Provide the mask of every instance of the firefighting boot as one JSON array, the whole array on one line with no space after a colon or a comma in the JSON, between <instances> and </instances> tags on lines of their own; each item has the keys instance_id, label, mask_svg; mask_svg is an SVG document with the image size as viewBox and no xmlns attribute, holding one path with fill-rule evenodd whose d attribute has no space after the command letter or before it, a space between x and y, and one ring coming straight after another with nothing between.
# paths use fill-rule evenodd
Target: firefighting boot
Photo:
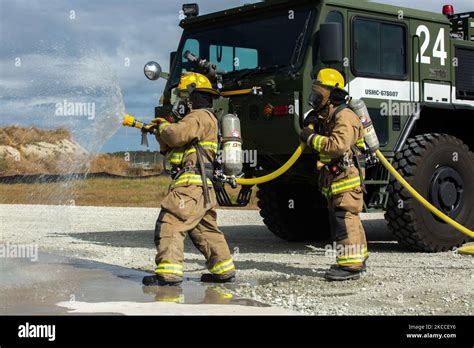
<instances>
[{"instance_id":1,"label":"firefighting boot","mask_svg":"<svg viewBox=\"0 0 474 348\"><path fill-rule=\"evenodd\" d=\"M151 275L149 276L145 276L142 281L143 285L148 286L177 286L181 285L182 281L174 281L174 282L162 280L155 275Z\"/></svg>"},{"instance_id":2,"label":"firefighting boot","mask_svg":"<svg viewBox=\"0 0 474 348\"><path fill-rule=\"evenodd\" d=\"M365 271L363 268L359 270L353 270L349 269L339 266L332 266L325 274L325 279L329 281L341 281L359 279L361 275Z\"/></svg>"},{"instance_id":3,"label":"firefighting boot","mask_svg":"<svg viewBox=\"0 0 474 348\"><path fill-rule=\"evenodd\" d=\"M235 282L235 275L230 276L226 278L221 278L211 273L206 273L201 276L201 282L218 283L230 283Z\"/></svg>"}]
</instances>

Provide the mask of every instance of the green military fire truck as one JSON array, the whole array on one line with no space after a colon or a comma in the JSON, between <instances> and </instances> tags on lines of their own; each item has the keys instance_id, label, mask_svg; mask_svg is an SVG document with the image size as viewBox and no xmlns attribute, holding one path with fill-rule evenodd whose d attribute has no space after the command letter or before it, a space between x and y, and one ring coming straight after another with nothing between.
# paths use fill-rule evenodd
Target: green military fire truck
<instances>
[{"instance_id":1,"label":"green military fire truck","mask_svg":"<svg viewBox=\"0 0 474 348\"><path fill-rule=\"evenodd\" d=\"M470 229L474 227L474 142L472 123L474 116L474 12L456 14L452 6L447 5L435 13L363 1L325 0L291 1L271 0L200 16L197 3L184 5L180 25L184 30L177 51L170 53L170 74L161 73L168 79L160 105L155 108L155 117L169 115L172 105L173 91L183 71L196 71L214 64L215 74L213 81L223 95L214 105L218 118L230 113L239 116L243 143L245 177L257 177L272 172L286 162L299 143L299 133L310 107L307 102L313 80L320 69L329 67L339 70L345 77L347 90L353 98L361 99L366 103L384 154L415 189L448 216ZM327 238L329 229L326 205L318 189L314 154L308 149L285 175L258 187L258 203L264 222L275 235L289 241L320 240ZM375 165L366 172L365 212L384 211L389 228L400 243L412 250L432 252L448 250L465 242L467 237L422 207L381 165ZM245 205L250 187L243 187L238 204ZM254 161L249 160L252 153L257 154Z\"/></svg>"}]
</instances>

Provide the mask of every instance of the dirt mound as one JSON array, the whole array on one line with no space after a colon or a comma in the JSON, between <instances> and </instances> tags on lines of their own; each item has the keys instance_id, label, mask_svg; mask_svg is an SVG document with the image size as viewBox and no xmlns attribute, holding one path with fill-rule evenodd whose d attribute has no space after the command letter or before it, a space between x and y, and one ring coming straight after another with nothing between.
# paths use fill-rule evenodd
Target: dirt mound
<instances>
[{"instance_id":1,"label":"dirt mound","mask_svg":"<svg viewBox=\"0 0 474 348\"><path fill-rule=\"evenodd\" d=\"M13 126L13 127L0 128L0 176L35 174L59 174L107 172L118 175L138 175L142 174L123 158L105 154L95 155L91 154L73 140L69 131L63 128L49 130L32 127L26 128Z\"/></svg>"},{"instance_id":2,"label":"dirt mound","mask_svg":"<svg viewBox=\"0 0 474 348\"><path fill-rule=\"evenodd\" d=\"M70 132L63 128L59 128L51 130L32 127L27 128L14 126L9 127L0 128L0 146L5 145L16 147L20 145L27 145L41 142L54 143L64 140L71 140L72 138Z\"/></svg>"}]
</instances>

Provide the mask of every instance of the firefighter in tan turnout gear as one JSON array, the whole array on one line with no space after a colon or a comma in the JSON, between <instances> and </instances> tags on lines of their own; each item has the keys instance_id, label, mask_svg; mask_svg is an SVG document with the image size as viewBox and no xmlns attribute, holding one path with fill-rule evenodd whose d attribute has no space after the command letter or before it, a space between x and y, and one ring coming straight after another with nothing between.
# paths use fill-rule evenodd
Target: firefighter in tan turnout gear
<instances>
[{"instance_id":1,"label":"firefighter in tan turnout gear","mask_svg":"<svg viewBox=\"0 0 474 348\"><path fill-rule=\"evenodd\" d=\"M235 280L235 269L228 246L223 234L217 227L215 206L217 205L216 197L211 180L213 171L212 164L218 149L218 121L212 110L212 99L218 94L205 76L197 73L184 73L176 90L177 100L173 107L173 113L178 122L170 123L160 118L154 120L158 128L156 136L161 148L172 167L171 173L173 180L168 193L161 204L161 211L156 223L155 242L157 249L155 275L145 277L143 281L144 285L179 285L183 278L183 258L184 240L188 232L193 243L206 258L206 265L210 273L202 275L201 281L210 282L229 282Z\"/></svg>"},{"instance_id":2,"label":"firefighter in tan turnout gear","mask_svg":"<svg viewBox=\"0 0 474 348\"><path fill-rule=\"evenodd\" d=\"M321 192L328 199L329 214L332 238L336 241L337 250L336 265L332 266L325 274L326 280L340 280L357 279L365 269L365 262L368 257L367 244L366 238L359 214L363 208L363 180L365 171L360 150L364 145L364 136L362 123L357 115L348 107L349 97L347 92L343 89L345 85L343 76L337 71L332 69L322 69L313 83L312 92L309 102L314 111L306 118L305 125L312 123L316 125L315 131L308 127L304 128L301 133L301 139L319 154L318 169L320 173L320 184Z\"/></svg>"}]
</instances>

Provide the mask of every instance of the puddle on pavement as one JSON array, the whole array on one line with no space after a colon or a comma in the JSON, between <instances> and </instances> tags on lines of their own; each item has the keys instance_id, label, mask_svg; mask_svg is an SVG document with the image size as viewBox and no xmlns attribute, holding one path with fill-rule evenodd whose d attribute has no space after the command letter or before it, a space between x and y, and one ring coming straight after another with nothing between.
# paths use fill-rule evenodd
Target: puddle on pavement
<instances>
[{"instance_id":1,"label":"puddle on pavement","mask_svg":"<svg viewBox=\"0 0 474 348\"><path fill-rule=\"evenodd\" d=\"M268 305L249 299L238 298L232 295L232 290L237 288L239 283L218 285L201 283L197 278L187 278L180 287L144 287L141 283L143 276L149 273L117 266L86 260L69 258L45 253L39 253L36 263L27 259L13 258L4 258L0 264L0 314L68 314L68 309L54 305L60 302L75 301L92 303L107 302L120 302L124 301L140 303L144 303L157 301L190 304L206 304L235 305L261 307L269 307Z\"/></svg>"}]
</instances>

